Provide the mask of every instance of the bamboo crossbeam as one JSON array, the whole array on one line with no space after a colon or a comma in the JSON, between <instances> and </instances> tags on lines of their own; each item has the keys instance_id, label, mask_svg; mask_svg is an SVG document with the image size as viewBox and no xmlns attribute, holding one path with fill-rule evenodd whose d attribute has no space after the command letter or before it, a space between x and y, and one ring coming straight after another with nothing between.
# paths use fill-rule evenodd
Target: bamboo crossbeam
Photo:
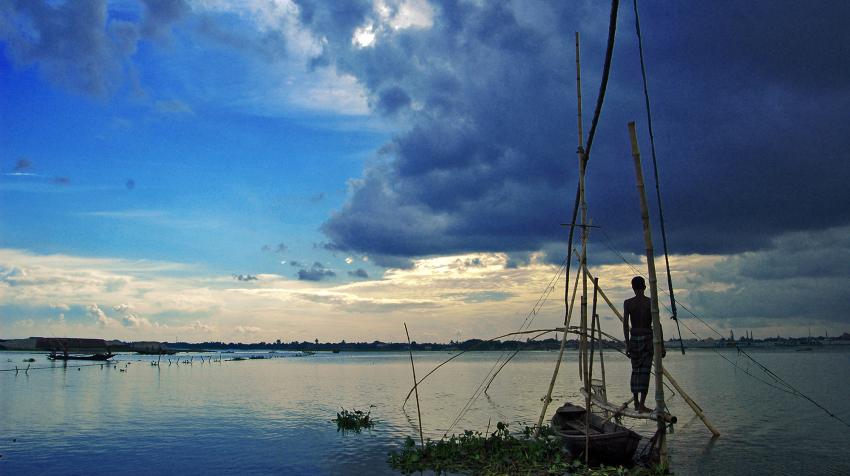
<instances>
[{"instance_id":1,"label":"bamboo crossbeam","mask_svg":"<svg viewBox=\"0 0 850 476\"><path fill-rule=\"evenodd\" d=\"M597 396L590 394L589 398L593 404L601 408L610 412L631 418L638 419L644 419L651 420L663 423L677 423L677 417L665 412L656 410L649 413L641 413L627 407L619 406L604 401ZM588 397L588 395L583 388L581 392L583 396Z\"/></svg>"},{"instance_id":2,"label":"bamboo crossbeam","mask_svg":"<svg viewBox=\"0 0 850 476\"><path fill-rule=\"evenodd\" d=\"M716 428L709 420L700 407L696 403L682 388L669 372L666 368L662 368L663 376L669 381L711 433L716 437L720 436L720 432ZM601 288L598 288L598 293L606 303L617 318L622 322L623 320L623 315ZM593 276L585 266L584 271L592 280Z\"/></svg>"}]
</instances>

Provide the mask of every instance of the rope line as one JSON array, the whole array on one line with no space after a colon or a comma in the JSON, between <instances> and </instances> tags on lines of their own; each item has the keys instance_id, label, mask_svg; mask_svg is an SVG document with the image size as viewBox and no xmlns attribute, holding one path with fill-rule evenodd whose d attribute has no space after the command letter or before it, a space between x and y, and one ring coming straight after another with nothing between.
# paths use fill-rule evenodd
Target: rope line
<instances>
[{"instance_id":1,"label":"rope line","mask_svg":"<svg viewBox=\"0 0 850 476\"><path fill-rule=\"evenodd\" d=\"M808 401L823 411L829 416L837 420L846 426L850 427L850 423L838 416L816 401L783 379L740 347L736 345L736 349L739 354L744 356L757 366L764 374L771 378L774 382L772 383L756 376L748 370L741 367L714 348L710 348L714 353L724 359L734 368L743 372L754 379L768 386L783 392ZM685 305L679 302L680 307L710 330L721 338L726 338L719 331L699 316ZM608 243L604 244L616 254L637 274L643 276L643 273L636 268L627 260L625 256ZM683 326L700 341L705 340L682 321ZM606 239L610 241L610 237L605 234L604 229L600 229ZM667 306L663 304L668 311L670 310Z\"/></svg>"},{"instance_id":2,"label":"rope line","mask_svg":"<svg viewBox=\"0 0 850 476\"><path fill-rule=\"evenodd\" d=\"M637 0L633 0L636 33L638 44L640 62L648 130L650 140L651 152L660 226L664 255L672 316L670 318L676 321L681 351L684 356L685 350L681 337L681 331L679 327L676 303L669 261L668 245L662 205L662 200L655 145L647 77L643 50L643 46L638 9Z\"/></svg>"}]
</instances>

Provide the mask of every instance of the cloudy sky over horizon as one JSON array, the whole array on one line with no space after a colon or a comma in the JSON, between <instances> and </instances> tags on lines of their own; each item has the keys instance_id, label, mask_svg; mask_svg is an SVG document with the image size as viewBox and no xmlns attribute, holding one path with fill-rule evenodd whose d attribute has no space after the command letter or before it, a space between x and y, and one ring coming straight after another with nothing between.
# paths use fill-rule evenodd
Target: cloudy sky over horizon
<instances>
[{"instance_id":1,"label":"cloudy sky over horizon","mask_svg":"<svg viewBox=\"0 0 850 476\"><path fill-rule=\"evenodd\" d=\"M496 336L519 326L558 273L577 180L574 31L581 32L585 132L599 84L611 5L592 1L369 0L341 2L306 0L124 0L79 2L14 0L0 3L0 336L65 335L193 340L402 340L405 320L419 341ZM751 329L760 336L850 331L850 186L850 136L844 131L850 109L849 5L838 1L729 3L645 2L640 11L677 298L723 333ZM611 79L588 171L588 200L594 228L589 242L593 269L617 303L627 296L633 266L646 269L626 123L637 120L649 191L652 186L632 2L622 2ZM552 294L538 317L541 328L557 325L564 316L561 290ZM686 322L703 337L717 336L693 319ZM618 331L610 313L602 312L610 332Z\"/></svg>"}]
</instances>

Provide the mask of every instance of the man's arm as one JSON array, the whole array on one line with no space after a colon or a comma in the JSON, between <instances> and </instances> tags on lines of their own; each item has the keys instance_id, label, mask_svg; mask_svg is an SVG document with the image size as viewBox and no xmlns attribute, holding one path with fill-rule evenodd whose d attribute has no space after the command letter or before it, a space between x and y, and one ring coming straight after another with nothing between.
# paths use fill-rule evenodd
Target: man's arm
<instances>
[{"instance_id":1,"label":"man's arm","mask_svg":"<svg viewBox=\"0 0 850 476\"><path fill-rule=\"evenodd\" d=\"M626 354L628 356L630 356L630 341L629 318L630 320L629 308L626 301L624 301L623 310L624 308L623 317L623 329Z\"/></svg>"}]
</instances>

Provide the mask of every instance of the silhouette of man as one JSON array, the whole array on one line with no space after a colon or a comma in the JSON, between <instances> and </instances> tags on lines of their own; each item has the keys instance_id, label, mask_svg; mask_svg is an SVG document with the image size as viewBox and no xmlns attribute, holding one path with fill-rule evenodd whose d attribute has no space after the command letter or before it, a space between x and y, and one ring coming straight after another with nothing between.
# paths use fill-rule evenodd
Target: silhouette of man
<instances>
[{"instance_id":1,"label":"silhouette of man","mask_svg":"<svg viewBox=\"0 0 850 476\"><path fill-rule=\"evenodd\" d=\"M652 411L644 405L647 396L654 355L651 304L651 300L644 295L646 287L643 277L637 276L632 279L631 284L636 297L625 300L624 305L624 313L623 328L626 345L626 354L631 359L632 369L630 384L634 399L636 410L645 414ZM662 358L667 354L662 345Z\"/></svg>"}]
</instances>

